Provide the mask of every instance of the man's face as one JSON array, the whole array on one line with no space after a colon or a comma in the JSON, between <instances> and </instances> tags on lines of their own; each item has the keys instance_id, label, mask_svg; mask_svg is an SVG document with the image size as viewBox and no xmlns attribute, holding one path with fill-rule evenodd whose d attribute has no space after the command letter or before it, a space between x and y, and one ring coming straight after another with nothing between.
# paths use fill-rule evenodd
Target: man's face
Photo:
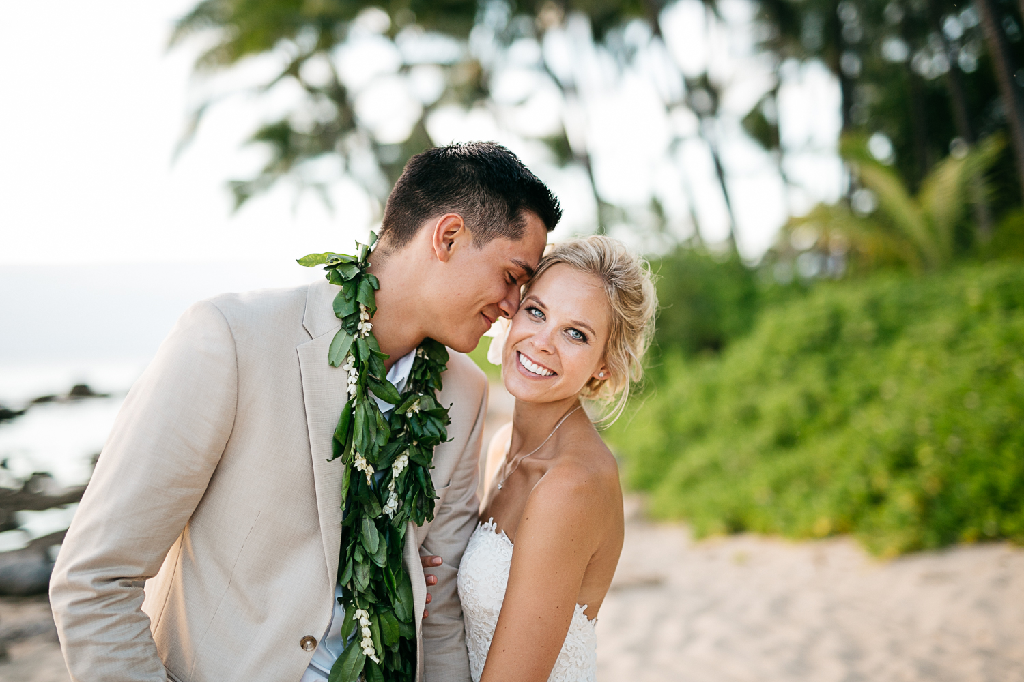
<instances>
[{"instance_id":1,"label":"man's face","mask_svg":"<svg viewBox=\"0 0 1024 682\"><path fill-rule=\"evenodd\" d=\"M474 244L455 250L450 261L442 298L438 303L436 333L432 337L459 352L468 352L474 349L482 336L499 317L511 317L519 308L521 286L529 279L539 263L546 241L547 232L543 223L533 212L525 211L526 222L521 239L515 241L498 237L478 248Z\"/></svg>"}]
</instances>

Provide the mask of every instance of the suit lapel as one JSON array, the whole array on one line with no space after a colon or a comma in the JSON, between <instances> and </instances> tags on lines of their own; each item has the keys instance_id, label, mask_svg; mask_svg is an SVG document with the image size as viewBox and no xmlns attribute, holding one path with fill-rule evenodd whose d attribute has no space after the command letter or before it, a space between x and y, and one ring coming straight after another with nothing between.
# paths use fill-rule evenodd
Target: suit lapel
<instances>
[{"instance_id":1,"label":"suit lapel","mask_svg":"<svg viewBox=\"0 0 1024 682\"><path fill-rule=\"evenodd\" d=\"M328 348L340 323L334 315L331 303L338 288L326 282L310 285L303 325L313 338L297 347L305 411L311 451L316 499L328 573L333 581L337 575L340 546L340 529L342 518L341 484L343 469L340 461L328 462L332 454L332 438L343 406L346 400L344 371L328 364Z\"/></svg>"}]
</instances>

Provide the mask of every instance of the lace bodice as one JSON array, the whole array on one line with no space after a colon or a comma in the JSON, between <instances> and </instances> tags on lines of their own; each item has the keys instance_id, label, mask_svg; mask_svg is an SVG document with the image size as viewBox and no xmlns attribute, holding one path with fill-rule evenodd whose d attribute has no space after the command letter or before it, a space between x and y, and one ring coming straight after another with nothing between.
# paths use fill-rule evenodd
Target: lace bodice
<instances>
[{"instance_id":1,"label":"lace bodice","mask_svg":"<svg viewBox=\"0 0 1024 682\"><path fill-rule=\"evenodd\" d=\"M457 584L464 614L472 682L479 682L503 601L512 560L513 544L503 532L497 532L493 521L479 524L472 535L462 559L458 573ZM594 624L584 613L586 606L576 605L567 635L547 682L594 682L596 675L596 636Z\"/></svg>"}]
</instances>

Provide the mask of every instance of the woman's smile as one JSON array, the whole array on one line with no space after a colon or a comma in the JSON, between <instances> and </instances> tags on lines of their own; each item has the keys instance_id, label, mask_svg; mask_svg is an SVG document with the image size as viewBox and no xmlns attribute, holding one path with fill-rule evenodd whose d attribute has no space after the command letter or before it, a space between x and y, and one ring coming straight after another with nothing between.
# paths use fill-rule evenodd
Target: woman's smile
<instances>
[{"instance_id":1,"label":"woman's smile","mask_svg":"<svg viewBox=\"0 0 1024 682\"><path fill-rule=\"evenodd\" d=\"M521 372L523 372L528 376L539 378L546 378L552 376L557 376L556 372L532 360L531 358L520 351L516 351L518 363L517 364Z\"/></svg>"}]
</instances>

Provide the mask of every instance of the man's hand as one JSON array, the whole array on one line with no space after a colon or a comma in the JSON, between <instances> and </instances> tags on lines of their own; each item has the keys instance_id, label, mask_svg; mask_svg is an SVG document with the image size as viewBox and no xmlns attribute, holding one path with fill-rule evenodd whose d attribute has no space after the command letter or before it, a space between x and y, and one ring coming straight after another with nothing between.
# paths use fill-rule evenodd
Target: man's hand
<instances>
[{"instance_id":1,"label":"man's hand","mask_svg":"<svg viewBox=\"0 0 1024 682\"><path fill-rule=\"evenodd\" d=\"M422 568L426 569L442 565L443 561L440 556L429 555L421 557ZM432 574L426 574L425 581L428 588L437 584L438 578ZM425 601L428 605L431 601L431 596L428 590ZM425 608L423 615L424 619L428 617L429 613Z\"/></svg>"}]
</instances>

